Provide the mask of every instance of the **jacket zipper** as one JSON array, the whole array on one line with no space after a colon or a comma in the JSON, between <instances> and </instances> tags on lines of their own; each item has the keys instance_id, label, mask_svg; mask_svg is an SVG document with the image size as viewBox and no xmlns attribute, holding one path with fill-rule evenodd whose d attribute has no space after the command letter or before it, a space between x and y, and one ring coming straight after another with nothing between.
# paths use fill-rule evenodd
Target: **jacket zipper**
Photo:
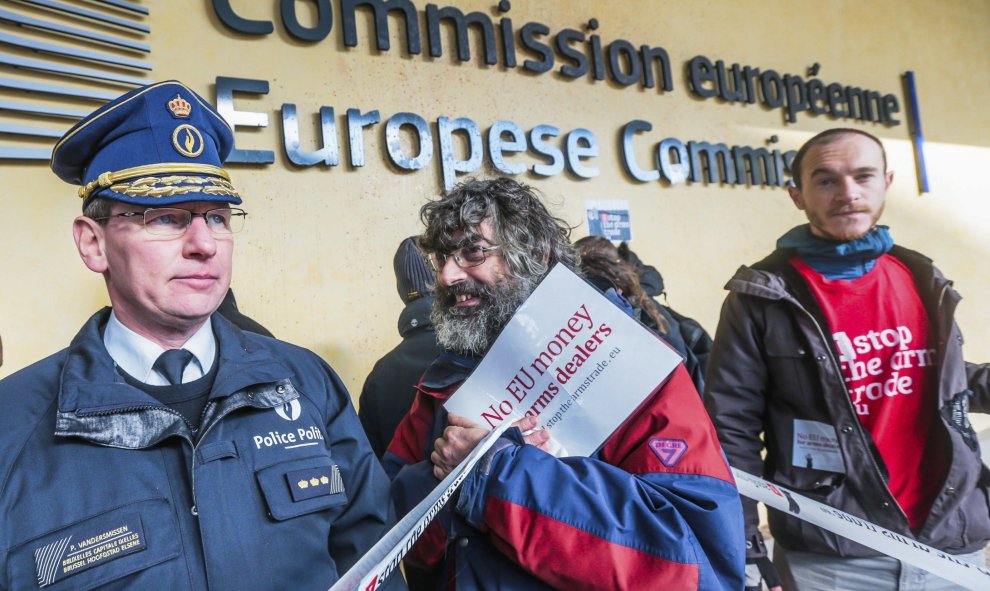
<instances>
[{"instance_id":1,"label":"jacket zipper","mask_svg":"<svg viewBox=\"0 0 990 591\"><path fill-rule=\"evenodd\" d=\"M195 485L195 470L196 452L198 448L198 443L202 441L211 428L231 412L243 406L243 405L230 408L205 427L201 435L195 442L184 434L178 436L189 443L191 448L190 465L190 491L192 502L190 512L193 516L198 518ZM179 413L165 406L149 405L140 405L107 411L103 411L84 413L79 416L106 416L130 412L148 410L162 410L181 418L191 433L195 431L187 420ZM139 450L149 446L143 446ZM208 404L216 404L212 402Z\"/></svg>"},{"instance_id":2,"label":"jacket zipper","mask_svg":"<svg viewBox=\"0 0 990 591\"><path fill-rule=\"evenodd\" d=\"M79 416L107 416L131 412L147 410L160 410L178 416L186 425L190 432L194 431L192 427L186 418L176 411L164 406L152 405L141 405L106 411L84 413ZM195 456L196 444L182 433L177 435L190 444L192 451L190 461L190 471L194 479ZM190 491L192 498L192 503L191 512L193 516L198 517L198 511L196 510L195 489L193 485ZM143 446L137 449L144 449L150 446ZM194 485L194 481L190 483Z\"/></svg>"},{"instance_id":3,"label":"jacket zipper","mask_svg":"<svg viewBox=\"0 0 990 591\"><path fill-rule=\"evenodd\" d=\"M145 410L161 410L179 417L187 426L191 431L192 428L186 418L179 413L165 406L159 405L140 405L105 411L98 411L77 413L77 416L84 417L110 416L112 415ZM136 449L143 449L149 446L143 446Z\"/></svg>"},{"instance_id":4,"label":"jacket zipper","mask_svg":"<svg viewBox=\"0 0 990 591\"><path fill-rule=\"evenodd\" d=\"M822 328L813 315L796 301L788 300L798 309L805 314L816 328L825 346L826 352L838 376L843 377L841 366L833 354L831 349L828 345L828 341ZM851 414L855 427L860 435L862 441L866 441L866 435L862 426L857 417L856 412L851 400L848 390L843 386L846 395L843 398ZM872 468L880 482L886 482L875 461L870 463ZM893 500L893 504L898 510L907 522L907 515L893 497L888 487L885 485L888 493Z\"/></svg>"},{"instance_id":5,"label":"jacket zipper","mask_svg":"<svg viewBox=\"0 0 990 591\"><path fill-rule=\"evenodd\" d=\"M945 366L944 361L948 351L951 332L952 322L943 322L942 316L945 297L951 287L951 283L947 282L942 285L935 310L936 320L942 330L938 335L939 342L938 361L938 373L936 377L936 407L935 411L939 416L942 404L941 387L942 375ZM919 535L929 535L935 524L931 520L931 508L921 528ZM949 484L948 473L943 484L934 501L945 494L945 489ZM946 432L950 428L945 425L945 420L940 418L938 422ZM949 454L954 454L954 448L950 445L948 450ZM945 514L940 517L944 520ZM950 465L952 460L950 455Z\"/></svg>"},{"instance_id":6,"label":"jacket zipper","mask_svg":"<svg viewBox=\"0 0 990 591\"><path fill-rule=\"evenodd\" d=\"M248 405L246 402L245 404L233 405L218 416L214 420L204 427L202 432L195 442L188 439L192 447L190 463L190 490L192 502L190 512L194 517L198 518L198 513L196 497L195 482L196 451L198 450L198 446L205 438L209 431L225 417L235 410ZM204 415L208 409L204 408ZM209 404L217 404L211 401Z\"/></svg>"},{"instance_id":7,"label":"jacket zipper","mask_svg":"<svg viewBox=\"0 0 990 591\"><path fill-rule=\"evenodd\" d=\"M942 369L944 365L944 358L947 353L948 347L948 340L951 333L951 323L942 323L941 313L942 314L944 299L951 285L947 283L942 286L935 311L936 319L940 324L940 328L943 325L949 327L948 333L938 335L940 341L939 362L939 373L938 378L940 383L942 376ZM939 395L939 405L941 402Z\"/></svg>"}]
</instances>

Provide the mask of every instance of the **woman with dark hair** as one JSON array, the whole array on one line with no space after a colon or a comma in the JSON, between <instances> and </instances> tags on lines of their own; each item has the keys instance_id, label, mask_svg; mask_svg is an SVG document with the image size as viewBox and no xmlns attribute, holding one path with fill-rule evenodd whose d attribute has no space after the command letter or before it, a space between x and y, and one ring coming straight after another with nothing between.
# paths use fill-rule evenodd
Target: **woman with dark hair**
<instances>
[{"instance_id":1,"label":"woman with dark hair","mask_svg":"<svg viewBox=\"0 0 990 591\"><path fill-rule=\"evenodd\" d=\"M655 332L684 358L684 362L699 392L704 388L703 369L698 358L688 345L680 329L680 325L669 309L659 304L643 290L635 267L622 256L618 248L609 240L600 236L587 236L576 241L574 245L580 259L581 269L587 279L605 293L612 286L633 308L633 316L646 326Z\"/></svg>"},{"instance_id":2,"label":"woman with dark hair","mask_svg":"<svg viewBox=\"0 0 990 591\"><path fill-rule=\"evenodd\" d=\"M606 254L597 250L591 250L582 254L579 247L581 262L581 269L587 279L604 291L610 286L614 287L619 294L627 300L637 313L635 316L644 324L662 336L666 336L669 332L669 325L660 313L652 300L642 289L637 276L632 267L623 261L609 258ZM599 283L600 278L607 280L608 284Z\"/></svg>"}]
</instances>

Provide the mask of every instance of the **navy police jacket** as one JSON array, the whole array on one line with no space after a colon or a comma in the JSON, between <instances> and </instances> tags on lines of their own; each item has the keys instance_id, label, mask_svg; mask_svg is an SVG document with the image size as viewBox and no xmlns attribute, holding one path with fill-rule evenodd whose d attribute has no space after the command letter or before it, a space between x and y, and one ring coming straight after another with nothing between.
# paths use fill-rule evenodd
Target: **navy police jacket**
<instances>
[{"instance_id":1,"label":"navy police jacket","mask_svg":"<svg viewBox=\"0 0 990 591\"><path fill-rule=\"evenodd\" d=\"M194 434L182 417L124 381L102 344L102 331L110 308L95 314L66 349L0 381L0 589L204 589L217 590L326 589L381 537L391 514L387 480L362 431L345 388L328 364L309 351L263 336L242 332L217 314L212 317L219 358L218 371L198 434Z\"/></svg>"}]
</instances>

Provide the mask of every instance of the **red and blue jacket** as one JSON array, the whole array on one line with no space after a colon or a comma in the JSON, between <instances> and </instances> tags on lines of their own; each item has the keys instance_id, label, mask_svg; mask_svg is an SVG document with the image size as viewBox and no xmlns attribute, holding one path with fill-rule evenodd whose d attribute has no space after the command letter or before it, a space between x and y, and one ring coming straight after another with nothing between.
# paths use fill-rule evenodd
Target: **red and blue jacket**
<instances>
[{"instance_id":1,"label":"red and blue jacket","mask_svg":"<svg viewBox=\"0 0 990 591\"><path fill-rule=\"evenodd\" d=\"M462 484L455 507L437 517L405 559L411 566L439 571L439 589L476 590L565 589L569 590L682 589L743 589L744 577L743 529L740 499L712 425L684 365L679 365L665 384L590 457L556 457L523 442L517 428L507 432L508 443L493 448ZM445 353L429 368L420 383L417 396L383 458L399 514L404 514L438 485L428 458L434 441L448 424L442 405L473 369L473 362Z\"/></svg>"}]
</instances>

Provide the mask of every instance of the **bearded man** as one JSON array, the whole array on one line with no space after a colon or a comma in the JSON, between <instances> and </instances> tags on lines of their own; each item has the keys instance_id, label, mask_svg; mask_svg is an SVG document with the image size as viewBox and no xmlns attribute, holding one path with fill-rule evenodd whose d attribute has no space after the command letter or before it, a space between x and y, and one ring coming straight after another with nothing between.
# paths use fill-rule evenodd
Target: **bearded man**
<instances>
[{"instance_id":1,"label":"bearded man","mask_svg":"<svg viewBox=\"0 0 990 591\"><path fill-rule=\"evenodd\" d=\"M463 484L454 503L432 523L406 559L407 573L412 569L432 570L438 577L434 588L466 590L593 589L737 589L742 586L743 558L741 546L726 548L723 540L742 535L739 498L710 424L686 369L680 364L665 384L590 457L554 457L547 431L522 434L538 426L535 416L521 420L492 446ZM439 200L425 205L420 212L426 228L419 245L436 262L437 278L433 320L443 352L421 378L414 403L383 458L400 514L416 505L475 447L488 431L444 410L442 404L459 388L515 312L555 264L576 265L566 223L550 214L531 189L510 179L465 182ZM649 444L658 439L677 439L686 443L686 453L675 462L660 456Z\"/></svg>"},{"instance_id":2,"label":"bearded man","mask_svg":"<svg viewBox=\"0 0 990 591\"><path fill-rule=\"evenodd\" d=\"M789 196L810 222L788 231L777 242L777 251L751 267L741 267L730 281L706 375L706 402L732 466L775 482L814 499L975 564L981 564L990 528L987 500L990 474L982 464L978 440L967 416L970 406L985 412L990 406L989 368L964 362L961 335L952 317L960 297L929 258L895 244L887 227L878 224L893 178L880 140L857 129L832 129L814 136L798 151L792 166L794 183ZM819 590L956 589L944 579L771 508L768 522L775 541L773 558L786 589ZM756 501L744 501L748 553L747 584L758 589L761 575L773 588L776 580L759 533Z\"/></svg>"}]
</instances>

